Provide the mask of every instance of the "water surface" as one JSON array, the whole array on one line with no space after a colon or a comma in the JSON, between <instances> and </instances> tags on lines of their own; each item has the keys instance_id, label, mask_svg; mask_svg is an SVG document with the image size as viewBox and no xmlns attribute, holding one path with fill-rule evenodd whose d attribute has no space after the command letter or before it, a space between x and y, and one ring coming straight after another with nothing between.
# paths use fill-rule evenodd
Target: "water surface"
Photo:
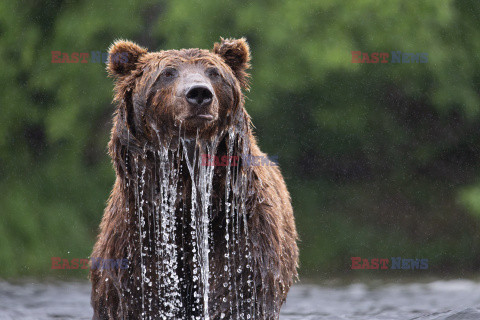
<instances>
[{"instance_id":1,"label":"water surface","mask_svg":"<svg viewBox=\"0 0 480 320\"><path fill-rule=\"evenodd\" d=\"M390 319L451 320L480 320L480 283L472 280L439 280L425 283L408 283L402 284L390 282L378 283L371 285L360 283L338 286L328 285L300 284L293 287L282 310L281 320L314 320L319 319L332 320L345 319L386 320ZM0 320L21 319L29 320L58 319L91 319L92 311L89 304L90 286L88 282L61 282L39 283L34 281L12 282L0 281Z\"/></svg>"}]
</instances>

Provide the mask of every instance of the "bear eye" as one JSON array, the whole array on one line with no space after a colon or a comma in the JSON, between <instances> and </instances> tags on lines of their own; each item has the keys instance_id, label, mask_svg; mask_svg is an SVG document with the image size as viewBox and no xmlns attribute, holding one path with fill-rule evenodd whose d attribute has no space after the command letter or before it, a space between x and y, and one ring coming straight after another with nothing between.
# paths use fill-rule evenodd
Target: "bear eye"
<instances>
[{"instance_id":1,"label":"bear eye","mask_svg":"<svg viewBox=\"0 0 480 320\"><path fill-rule=\"evenodd\" d=\"M177 76L178 72L175 68L170 67L166 67L162 72L162 76L165 78L169 79L174 77Z\"/></svg>"},{"instance_id":2,"label":"bear eye","mask_svg":"<svg viewBox=\"0 0 480 320\"><path fill-rule=\"evenodd\" d=\"M207 75L211 78L215 78L219 77L220 74L219 73L218 69L214 67L211 67L206 70Z\"/></svg>"}]
</instances>

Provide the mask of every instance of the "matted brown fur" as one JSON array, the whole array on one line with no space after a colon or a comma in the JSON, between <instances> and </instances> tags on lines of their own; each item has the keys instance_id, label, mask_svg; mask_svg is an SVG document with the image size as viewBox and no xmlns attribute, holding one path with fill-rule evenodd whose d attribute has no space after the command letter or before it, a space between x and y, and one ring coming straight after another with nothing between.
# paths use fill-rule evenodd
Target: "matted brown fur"
<instances>
[{"instance_id":1,"label":"matted brown fur","mask_svg":"<svg viewBox=\"0 0 480 320\"><path fill-rule=\"evenodd\" d=\"M167 144L172 151L170 159L182 166L185 159L178 157L179 138L209 141L216 137L219 142L216 155L226 155L229 145L227 130L233 128L243 136L233 146L233 154L265 157L258 147L252 131L250 118L245 109L242 89L248 89L249 48L245 39L222 39L220 43L216 43L212 51L197 49L172 50L150 53L130 41L117 41L110 49L110 58L120 54L129 59L110 59L107 68L110 75L115 78L115 101L117 105L109 147L116 174L116 180L100 226L100 232L91 257L107 259L129 259L129 269L91 270L92 293L91 300L94 311L94 319L125 319L158 318L163 311L159 301L166 298L151 294L148 313L140 296L141 276L140 259L146 268L146 276L152 276L154 267L160 258L147 249L155 246L148 238L140 242L138 234L138 217L148 211L148 205L142 205L142 212L138 211L136 188L140 174L146 182L142 197L153 200L159 190L155 190L157 165L156 150ZM224 167L214 167L212 198L213 214L210 220L210 274L210 319L234 319L245 317L252 309L251 319L276 319L290 287L297 276L298 258L297 237L290 197L278 166L248 166L240 160L237 167L248 176L246 208L246 217L233 222L247 229L248 237L238 239L237 255L234 261L239 270L250 270L256 293L245 290L248 276L237 276L236 270L227 278L223 277L225 265L225 208L224 204L226 171ZM184 310L179 314L171 315L171 319L188 319L201 316L201 309L193 303L194 290L192 284L190 233L182 228L189 225L179 209L191 200L191 177L184 171L176 188L183 196L178 200L176 214L178 248L183 249L176 272L181 281L181 299ZM186 102L184 93L195 84L202 84L213 92L212 103L206 106L194 108ZM145 232L154 233L150 221L146 219ZM233 279L237 288L225 288L224 283ZM153 288L160 287L165 280L154 278ZM240 306L232 306L232 301L238 301L241 296ZM142 246L148 250L144 256L140 256ZM245 257L251 253L250 261Z\"/></svg>"}]
</instances>

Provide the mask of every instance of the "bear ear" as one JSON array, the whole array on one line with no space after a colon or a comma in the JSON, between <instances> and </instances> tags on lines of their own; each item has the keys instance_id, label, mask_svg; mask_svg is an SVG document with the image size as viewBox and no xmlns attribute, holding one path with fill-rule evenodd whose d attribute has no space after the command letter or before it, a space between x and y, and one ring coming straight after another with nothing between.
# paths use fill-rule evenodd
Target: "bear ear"
<instances>
[{"instance_id":1,"label":"bear ear","mask_svg":"<svg viewBox=\"0 0 480 320\"><path fill-rule=\"evenodd\" d=\"M117 40L110 46L107 66L107 70L110 75L117 78L124 76L128 74L135 69L135 65L138 61L138 60L142 55L147 53L147 49L143 48L132 42L128 41L121 40Z\"/></svg>"},{"instance_id":2,"label":"bear ear","mask_svg":"<svg viewBox=\"0 0 480 320\"><path fill-rule=\"evenodd\" d=\"M237 39L225 39L221 38L221 42L214 44L213 52L221 57L231 69L243 88L248 89L248 79L250 75L246 71L250 66L250 51L249 46L245 38Z\"/></svg>"}]
</instances>

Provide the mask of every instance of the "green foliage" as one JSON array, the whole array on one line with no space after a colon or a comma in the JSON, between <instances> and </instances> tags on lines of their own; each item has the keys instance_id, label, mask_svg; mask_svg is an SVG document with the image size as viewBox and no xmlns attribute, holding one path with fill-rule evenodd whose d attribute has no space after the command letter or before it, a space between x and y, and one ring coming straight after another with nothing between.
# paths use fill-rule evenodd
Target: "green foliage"
<instances>
[{"instance_id":1,"label":"green foliage","mask_svg":"<svg viewBox=\"0 0 480 320\"><path fill-rule=\"evenodd\" d=\"M220 37L247 37L253 53L252 86L245 106L252 116L262 149L278 157L291 192L301 238L303 274L314 274L347 271L351 256L386 257L397 256L430 258L431 270L457 272L474 270L480 266L478 226L480 207L479 177L480 135L480 58L480 4L474 0L408 2L397 0L379 3L371 0L325 1L159 1L55 1L29 3L6 1L0 3L1 116L0 127L0 276L29 274L58 275L58 270L50 270L51 256L88 258L114 176L106 151L112 112L112 84L101 63L51 64L51 51L74 52L105 51L115 39L126 37L154 50L190 47L211 48ZM428 53L428 64L352 64L351 51Z\"/></svg>"}]
</instances>

